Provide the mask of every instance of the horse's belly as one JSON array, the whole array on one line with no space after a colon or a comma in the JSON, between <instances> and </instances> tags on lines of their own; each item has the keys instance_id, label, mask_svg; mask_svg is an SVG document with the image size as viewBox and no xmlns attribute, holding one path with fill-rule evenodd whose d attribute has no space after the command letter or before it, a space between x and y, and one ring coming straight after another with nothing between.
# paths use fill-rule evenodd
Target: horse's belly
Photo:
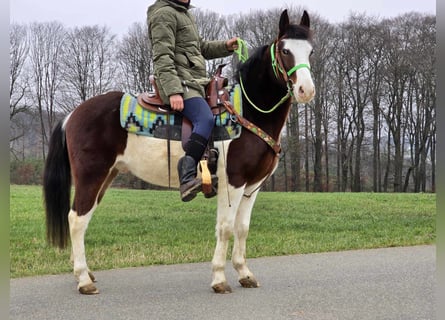
<instances>
[{"instance_id":1,"label":"horse's belly","mask_svg":"<svg viewBox=\"0 0 445 320\"><path fill-rule=\"evenodd\" d=\"M177 169L177 162L184 154L181 141L170 141L170 173L168 169L168 140L136 135L128 133L127 144L123 154L117 156L114 167L121 172L130 172L139 178L154 185L179 188L179 179ZM215 142L215 146L219 151L219 157L217 173L219 177L220 181L225 180L225 174L226 154L231 140Z\"/></svg>"},{"instance_id":2,"label":"horse's belly","mask_svg":"<svg viewBox=\"0 0 445 320\"><path fill-rule=\"evenodd\" d=\"M137 135L128 133L127 144L123 155L117 155L115 166L121 172L129 171L140 179L155 185L169 187L179 187L179 180L177 170L177 163L179 159L184 153L180 141L170 141L170 174L168 167L168 144L167 140Z\"/></svg>"}]
</instances>

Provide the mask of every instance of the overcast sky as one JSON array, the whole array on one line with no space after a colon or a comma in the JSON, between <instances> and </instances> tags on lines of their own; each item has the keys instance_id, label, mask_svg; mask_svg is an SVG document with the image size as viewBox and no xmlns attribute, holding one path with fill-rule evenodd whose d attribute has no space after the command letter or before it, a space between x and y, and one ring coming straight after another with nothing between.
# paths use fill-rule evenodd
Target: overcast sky
<instances>
[{"instance_id":1,"label":"overcast sky","mask_svg":"<svg viewBox=\"0 0 445 320\"><path fill-rule=\"evenodd\" d=\"M101 26L105 25L109 27L114 34L125 34L134 22L144 22L146 18L146 9L154 0L37 0L10 0L10 21L18 23L58 21L69 27L76 26L93 25L97 24ZM297 6L301 6L309 12L317 13L329 21L334 23L344 21L351 12L366 13L373 16L382 17L391 17L408 12L413 11L432 14L436 14L436 0L296 0L292 1L286 0L219 0L215 1L203 0L192 0L192 5L201 9L214 11L226 15L236 13L248 13L253 9L287 8L290 4Z\"/></svg>"}]
</instances>

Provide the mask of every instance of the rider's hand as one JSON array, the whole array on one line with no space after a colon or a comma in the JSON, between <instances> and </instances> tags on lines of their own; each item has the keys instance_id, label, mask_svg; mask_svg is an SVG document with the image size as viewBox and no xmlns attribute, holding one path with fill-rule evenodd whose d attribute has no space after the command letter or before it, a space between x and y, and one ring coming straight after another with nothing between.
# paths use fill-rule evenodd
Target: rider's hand
<instances>
[{"instance_id":1,"label":"rider's hand","mask_svg":"<svg viewBox=\"0 0 445 320\"><path fill-rule=\"evenodd\" d=\"M232 51L238 49L238 38L236 37L234 37L226 41L226 46L227 50Z\"/></svg>"},{"instance_id":2,"label":"rider's hand","mask_svg":"<svg viewBox=\"0 0 445 320\"><path fill-rule=\"evenodd\" d=\"M174 94L169 97L170 105L172 110L177 111L182 111L184 107L184 104L182 95L178 94Z\"/></svg>"}]
</instances>

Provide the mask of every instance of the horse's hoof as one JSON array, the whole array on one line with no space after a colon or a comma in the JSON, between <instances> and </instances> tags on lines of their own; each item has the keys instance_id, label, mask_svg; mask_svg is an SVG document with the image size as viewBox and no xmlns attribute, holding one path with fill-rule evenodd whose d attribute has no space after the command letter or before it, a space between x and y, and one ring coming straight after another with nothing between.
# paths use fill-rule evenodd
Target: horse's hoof
<instances>
[{"instance_id":1,"label":"horse's hoof","mask_svg":"<svg viewBox=\"0 0 445 320\"><path fill-rule=\"evenodd\" d=\"M260 286L259 282L253 276L249 276L245 278L239 280L239 284L240 283L242 287L247 288L256 288Z\"/></svg>"},{"instance_id":2,"label":"horse's hoof","mask_svg":"<svg viewBox=\"0 0 445 320\"><path fill-rule=\"evenodd\" d=\"M91 295L98 294L99 292L99 290L92 284L88 284L88 285L81 287L78 289L81 294L87 295Z\"/></svg>"},{"instance_id":3,"label":"horse's hoof","mask_svg":"<svg viewBox=\"0 0 445 320\"><path fill-rule=\"evenodd\" d=\"M213 286L212 287L215 293L222 294L231 293L232 291L231 287L225 282L219 284L217 284Z\"/></svg>"},{"instance_id":4,"label":"horse's hoof","mask_svg":"<svg viewBox=\"0 0 445 320\"><path fill-rule=\"evenodd\" d=\"M91 272L88 272L88 274L92 282L97 282L96 278L94 276Z\"/></svg>"}]
</instances>

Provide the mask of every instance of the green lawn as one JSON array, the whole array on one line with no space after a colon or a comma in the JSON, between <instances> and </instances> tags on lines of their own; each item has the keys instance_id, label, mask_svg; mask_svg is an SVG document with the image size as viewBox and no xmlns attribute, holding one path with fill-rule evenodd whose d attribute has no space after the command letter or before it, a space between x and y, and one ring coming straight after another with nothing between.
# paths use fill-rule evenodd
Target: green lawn
<instances>
[{"instance_id":1,"label":"green lawn","mask_svg":"<svg viewBox=\"0 0 445 320\"><path fill-rule=\"evenodd\" d=\"M261 192L258 197L253 212L247 247L247 258L268 256L369 248L429 244L436 242L436 194L383 194L361 193L275 193ZM94 215L86 235L87 260L91 269L95 270L147 265L210 261L214 250L215 240L216 200L199 196L189 204L180 202L178 191L160 191L109 189ZM41 186L14 186L10 187L10 245L11 277L64 273L72 271L69 249L63 251L47 246L45 239L45 225Z\"/></svg>"}]
</instances>

